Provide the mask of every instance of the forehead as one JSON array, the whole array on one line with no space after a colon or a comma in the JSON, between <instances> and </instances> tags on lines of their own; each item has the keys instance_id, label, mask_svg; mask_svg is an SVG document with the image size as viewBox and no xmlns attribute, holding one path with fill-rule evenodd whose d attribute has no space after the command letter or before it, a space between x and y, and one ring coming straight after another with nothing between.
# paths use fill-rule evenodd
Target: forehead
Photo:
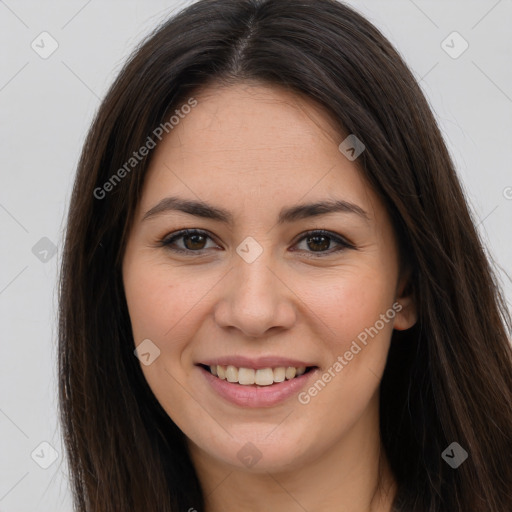
<instances>
[{"instance_id":1,"label":"forehead","mask_svg":"<svg viewBox=\"0 0 512 512\"><path fill-rule=\"evenodd\" d=\"M250 151L256 156L274 158L280 153L294 152L298 158L305 155L312 149L317 149L321 142L325 147L339 144L338 140L341 136L333 120L326 111L310 99L283 89L255 83L243 83L229 86L217 85L204 89L194 96L198 103L191 113L176 126L165 140L166 149L177 148L183 151L192 150L194 154L200 154L206 151L218 153L222 151L232 153Z\"/></svg>"},{"instance_id":2,"label":"forehead","mask_svg":"<svg viewBox=\"0 0 512 512\"><path fill-rule=\"evenodd\" d=\"M344 200L366 204L366 209L371 215L374 199L355 162L350 161L339 151L338 146L345 136L328 113L312 100L279 88L258 84L243 84L209 87L194 95L197 105L176 124L156 147L146 179L142 201L147 208L166 193L181 191L188 195L192 194L203 200L210 198L235 203L242 198L257 206L268 205L272 202L281 205L286 196L297 202L301 198L313 200L342 195Z\"/></svg>"}]
</instances>

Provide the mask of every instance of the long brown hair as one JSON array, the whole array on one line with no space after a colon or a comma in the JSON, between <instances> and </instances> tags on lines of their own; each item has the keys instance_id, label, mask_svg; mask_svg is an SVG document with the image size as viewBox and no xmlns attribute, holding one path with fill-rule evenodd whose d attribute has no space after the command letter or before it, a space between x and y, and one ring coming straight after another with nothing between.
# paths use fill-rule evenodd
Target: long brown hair
<instances>
[{"instance_id":1,"label":"long brown hair","mask_svg":"<svg viewBox=\"0 0 512 512\"><path fill-rule=\"evenodd\" d=\"M70 205L61 272L59 339L59 407L77 512L204 510L204 497L181 432L158 403L145 380L136 356L121 276L121 259L152 152L114 182L112 178L163 122L197 91L211 83L233 83L248 80L286 88L314 99L338 121L341 134L355 134L367 147L357 161L363 174L389 209L401 247L401 257L411 268L410 285L418 306L418 323L408 331L394 332L381 388L381 437L398 486L394 507L395 512L503 512L512 510L512 352L509 339L511 320L465 200L452 161L424 95L397 51L371 23L342 3L332 0L199 0L163 24L135 51L102 102L83 148ZM454 441L466 450L470 457L455 470L442 459L442 452Z\"/></svg>"}]
</instances>

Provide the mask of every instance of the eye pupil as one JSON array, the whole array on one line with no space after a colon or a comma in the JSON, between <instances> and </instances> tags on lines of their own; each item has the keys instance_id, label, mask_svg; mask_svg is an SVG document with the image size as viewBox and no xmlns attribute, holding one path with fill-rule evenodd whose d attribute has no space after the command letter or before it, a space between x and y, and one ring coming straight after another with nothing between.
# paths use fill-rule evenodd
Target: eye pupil
<instances>
[{"instance_id":1,"label":"eye pupil","mask_svg":"<svg viewBox=\"0 0 512 512\"><path fill-rule=\"evenodd\" d=\"M178 253L191 255L195 252L198 256L203 254L207 249L207 241L212 238L207 234L200 231L192 230L184 230L174 235L161 241L163 246L169 247L168 249ZM300 240L300 244L306 243L307 249L301 251L317 256L326 256L335 252L339 252L345 249L354 247L335 236L320 231L307 233ZM334 251L330 250L333 241L341 248ZM178 246L183 244L182 249ZM177 246L178 239L180 242Z\"/></svg>"},{"instance_id":2,"label":"eye pupil","mask_svg":"<svg viewBox=\"0 0 512 512\"><path fill-rule=\"evenodd\" d=\"M203 235L197 234L186 234L188 235L183 235L184 244L187 248L188 249L192 250L197 249L195 250L200 250L204 248L205 237ZM192 246L186 242L191 241L192 239ZM201 241L197 242L197 239L202 239L202 244ZM198 243L199 247L195 245Z\"/></svg>"},{"instance_id":3,"label":"eye pupil","mask_svg":"<svg viewBox=\"0 0 512 512\"><path fill-rule=\"evenodd\" d=\"M330 238L324 235L315 235L313 236L309 236L307 239L307 243L310 248L312 248L311 246L311 241L312 243L314 245L320 245L319 251L324 250L329 248L330 242ZM320 238L323 242L318 243L316 242L312 242L314 240L318 241Z\"/></svg>"}]
</instances>

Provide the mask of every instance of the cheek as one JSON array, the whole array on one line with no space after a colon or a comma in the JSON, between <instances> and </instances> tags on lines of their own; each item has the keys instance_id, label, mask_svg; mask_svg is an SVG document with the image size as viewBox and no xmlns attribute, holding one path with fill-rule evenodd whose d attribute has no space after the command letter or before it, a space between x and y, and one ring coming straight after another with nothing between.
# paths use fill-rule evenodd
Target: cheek
<instances>
[{"instance_id":1,"label":"cheek","mask_svg":"<svg viewBox=\"0 0 512 512\"><path fill-rule=\"evenodd\" d=\"M321 330L317 334L328 356L323 362L323 373L320 378L325 374L326 386L320 383L306 391L303 401L315 401L315 410L320 414L343 402L344 407L336 421L343 422L347 420L342 417L346 414L352 418L358 417L377 389L386 364L395 313L393 309L394 289L393 272L385 272L379 269L360 266L338 272L337 277L322 286L306 287L307 291L305 302L322 322L317 323Z\"/></svg>"},{"instance_id":2,"label":"cheek","mask_svg":"<svg viewBox=\"0 0 512 512\"><path fill-rule=\"evenodd\" d=\"M305 304L321 319L327 335L324 339L330 340L331 349L341 350L362 332L374 325L387 310L392 306L394 295L394 284L392 272L377 271L367 268L354 268L340 271L329 279L312 285L312 281L304 280L302 289L304 293L299 292L298 295L304 297ZM385 328L379 325L388 335L391 330L392 321L388 321Z\"/></svg>"},{"instance_id":3,"label":"cheek","mask_svg":"<svg viewBox=\"0 0 512 512\"><path fill-rule=\"evenodd\" d=\"M167 266L148 261L140 261L125 267L125 290L135 341L146 338L153 339L163 349L167 340L172 339L176 340L176 334L183 330L197 312L206 289L212 286L208 284L208 280L204 281L180 278L177 272L171 272ZM173 348L178 344L172 343Z\"/></svg>"},{"instance_id":4,"label":"cheek","mask_svg":"<svg viewBox=\"0 0 512 512\"><path fill-rule=\"evenodd\" d=\"M200 421L201 412L180 383L186 381L188 369L181 366L187 355L187 350L198 326L197 315L202 313L201 302L206 290L214 285L207 282L208 288L201 285L201 280L191 280L180 277L167 266L142 257L127 262L124 267L124 285L134 340L136 346L146 339L151 340L161 352L150 365L141 364L141 369L148 384L158 401L179 427L186 430L190 429L189 420ZM182 411L188 411L185 416Z\"/></svg>"}]
</instances>

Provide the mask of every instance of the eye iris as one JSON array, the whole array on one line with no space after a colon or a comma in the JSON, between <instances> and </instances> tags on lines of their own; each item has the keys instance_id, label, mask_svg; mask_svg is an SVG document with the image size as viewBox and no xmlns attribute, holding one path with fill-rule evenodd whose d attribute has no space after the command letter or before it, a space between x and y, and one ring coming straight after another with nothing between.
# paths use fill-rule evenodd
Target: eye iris
<instances>
[{"instance_id":1,"label":"eye iris","mask_svg":"<svg viewBox=\"0 0 512 512\"><path fill-rule=\"evenodd\" d=\"M206 238L206 237L200 234L185 234L187 235L183 235L184 244L186 248L192 250L197 249L203 249ZM187 241L191 241L192 239L192 245L191 247L189 243L187 243ZM202 239L202 244L201 241L197 242L198 239ZM199 247L195 245L199 243Z\"/></svg>"},{"instance_id":2,"label":"eye iris","mask_svg":"<svg viewBox=\"0 0 512 512\"><path fill-rule=\"evenodd\" d=\"M312 249L311 244L314 246L315 245L320 245L320 246L319 250L323 250L328 249L328 248L330 244L330 238L324 235L312 235L314 236L309 236L307 239L307 243L309 248ZM323 241L319 243L315 242L311 242L314 240L318 241L320 239Z\"/></svg>"},{"instance_id":3,"label":"eye iris","mask_svg":"<svg viewBox=\"0 0 512 512\"><path fill-rule=\"evenodd\" d=\"M309 248L315 252L319 252L327 250L330 245L331 239L329 236L321 234L306 236L306 242ZM204 249L205 244L207 237L200 233L187 233L182 235L184 246L189 250L200 250Z\"/></svg>"}]
</instances>

